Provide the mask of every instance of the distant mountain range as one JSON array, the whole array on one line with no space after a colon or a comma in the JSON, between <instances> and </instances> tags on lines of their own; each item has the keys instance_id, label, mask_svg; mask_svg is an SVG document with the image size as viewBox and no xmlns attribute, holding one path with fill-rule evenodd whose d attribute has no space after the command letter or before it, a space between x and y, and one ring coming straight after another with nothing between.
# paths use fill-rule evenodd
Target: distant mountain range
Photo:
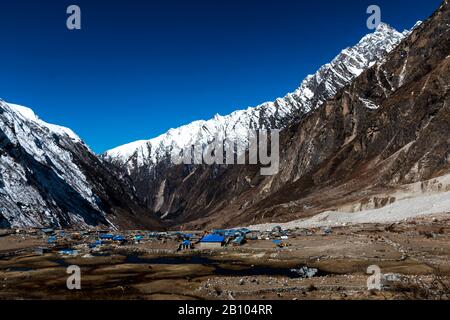
<instances>
[{"instance_id":1,"label":"distant mountain range","mask_svg":"<svg viewBox=\"0 0 450 320\"><path fill-rule=\"evenodd\" d=\"M448 1L444 1L440 8L426 21L401 34L384 23L353 47L345 49L331 62L322 67L315 75L308 76L294 92L274 101L206 121L197 121L150 140L136 142L111 150L100 156L95 155L70 129L45 123L27 108L0 101L0 227L20 227L45 226L83 228L95 226L115 228L208 228L293 220L316 215L328 210L350 209L355 211L386 206L396 201L395 193L406 184L421 182L450 173L450 109L449 101L450 11ZM280 139L281 157L279 174L267 177L259 175L259 165L172 165L169 153L175 148L208 144L219 134L232 140L247 143L238 137L246 136L249 130L263 128L282 129ZM444 192L448 186L440 186Z\"/></svg>"}]
</instances>

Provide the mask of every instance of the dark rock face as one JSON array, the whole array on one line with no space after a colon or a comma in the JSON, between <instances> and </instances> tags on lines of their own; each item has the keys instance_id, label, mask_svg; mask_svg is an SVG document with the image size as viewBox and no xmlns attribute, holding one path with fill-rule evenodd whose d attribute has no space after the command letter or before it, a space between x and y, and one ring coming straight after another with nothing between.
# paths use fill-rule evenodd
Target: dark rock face
<instances>
[{"instance_id":1,"label":"dark rock face","mask_svg":"<svg viewBox=\"0 0 450 320\"><path fill-rule=\"evenodd\" d=\"M187 227L225 226L286 220L313 215L352 201L363 201L381 190L385 192L402 184L426 180L449 172L450 166L449 146L450 140L449 80L450 74L450 8L446 0L433 16L419 27L380 63L373 66L317 109L283 131L281 137L281 165L279 174L271 177L260 177L258 166L181 166L173 167L161 162L152 173L137 172L132 178L141 190L137 196L145 200L147 207L151 208L170 225ZM139 184L147 184L150 180L152 185L147 188L140 188ZM392 200L379 200L380 206Z\"/></svg>"},{"instance_id":2,"label":"dark rock face","mask_svg":"<svg viewBox=\"0 0 450 320\"><path fill-rule=\"evenodd\" d=\"M108 220L106 226L110 224L123 229L133 229L135 228L144 229L148 228L156 230L163 229L163 225L159 222L157 218L150 215L148 211L137 198L133 189L132 183L127 176L121 176L115 167L103 161L91 152L82 144L69 145L67 150L70 151L73 157L73 162L78 165L85 175L94 193L98 199L98 204L103 214Z\"/></svg>"},{"instance_id":3,"label":"dark rock face","mask_svg":"<svg viewBox=\"0 0 450 320\"><path fill-rule=\"evenodd\" d=\"M0 228L5 229L7 229L11 227L10 223L9 222L4 216L0 214Z\"/></svg>"}]
</instances>

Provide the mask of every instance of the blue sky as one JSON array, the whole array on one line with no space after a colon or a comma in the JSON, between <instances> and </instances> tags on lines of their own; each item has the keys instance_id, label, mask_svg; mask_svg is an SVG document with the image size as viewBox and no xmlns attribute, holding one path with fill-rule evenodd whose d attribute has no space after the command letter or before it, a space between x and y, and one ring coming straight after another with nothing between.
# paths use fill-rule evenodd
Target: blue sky
<instances>
[{"instance_id":1,"label":"blue sky","mask_svg":"<svg viewBox=\"0 0 450 320\"><path fill-rule=\"evenodd\" d=\"M98 153L132 141L152 138L170 129L198 119L208 119L217 113L224 115L233 111L274 99L294 90L305 76L314 72L346 47L354 44L369 31L366 26L366 8L374 3L382 8L382 20L400 30L412 27L417 20L426 19L440 4L441 0L344 0L298 1L276 0L271 1L259 0L63 0L15 0L0 2L0 37L1 41L0 60L0 97L10 102L29 106L45 121L70 127L76 132ZM82 31L69 31L66 27L66 8L71 4L80 5L82 12Z\"/></svg>"}]
</instances>

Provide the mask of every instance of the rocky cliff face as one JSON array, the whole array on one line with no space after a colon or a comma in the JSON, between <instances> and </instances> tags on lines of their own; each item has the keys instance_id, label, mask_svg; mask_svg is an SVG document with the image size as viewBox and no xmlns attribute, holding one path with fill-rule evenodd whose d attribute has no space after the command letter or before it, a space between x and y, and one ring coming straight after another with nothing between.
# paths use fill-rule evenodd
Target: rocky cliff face
<instances>
[{"instance_id":1,"label":"rocky cliff face","mask_svg":"<svg viewBox=\"0 0 450 320\"><path fill-rule=\"evenodd\" d=\"M67 128L46 123L38 118L31 109L0 101L0 226L5 227L51 226L81 228L91 226L121 227L138 223L158 226L157 222L147 218L140 208L125 178L122 182L110 175L114 169L97 158L74 132Z\"/></svg>"},{"instance_id":2,"label":"rocky cliff face","mask_svg":"<svg viewBox=\"0 0 450 320\"><path fill-rule=\"evenodd\" d=\"M184 166L170 167L159 162L151 177L152 185L137 188L143 191L139 194L157 214L168 223L189 227L226 226L273 221L283 221L308 216L353 203L365 203L381 193L386 194L405 183L421 181L447 173L450 167L449 158L449 58L450 53L449 28L449 5L446 0L430 19L418 27L390 53L338 92L335 96L308 113L302 115L299 121L288 126L281 134L281 165L279 174L269 177L261 177L258 166ZM377 202L382 205L395 200L388 197Z\"/></svg>"}]
</instances>

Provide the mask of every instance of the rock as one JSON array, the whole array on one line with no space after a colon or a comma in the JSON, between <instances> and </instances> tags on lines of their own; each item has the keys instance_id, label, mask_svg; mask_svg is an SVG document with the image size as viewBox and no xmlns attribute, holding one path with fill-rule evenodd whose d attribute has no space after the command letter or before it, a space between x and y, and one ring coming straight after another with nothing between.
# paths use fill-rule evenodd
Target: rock
<instances>
[{"instance_id":1,"label":"rock","mask_svg":"<svg viewBox=\"0 0 450 320\"><path fill-rule=\"evenodd\" d=\"M291 269L290 271L298 275L302 278L311 278L315 276L318 272L318 269L313 268L309 268L305 266L298 269Z\"/></svg>"}]
</instances>

